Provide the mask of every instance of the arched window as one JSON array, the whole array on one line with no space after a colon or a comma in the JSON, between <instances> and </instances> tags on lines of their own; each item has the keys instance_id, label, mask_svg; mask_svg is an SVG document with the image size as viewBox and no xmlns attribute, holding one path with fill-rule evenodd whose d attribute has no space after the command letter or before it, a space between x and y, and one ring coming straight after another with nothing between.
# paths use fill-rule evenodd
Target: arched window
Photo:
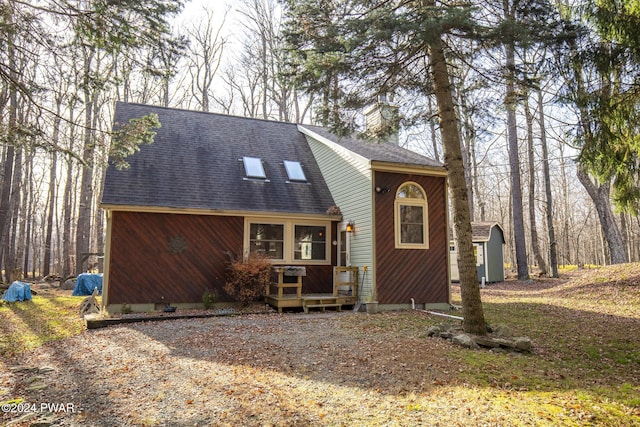
<instances>
[{"instance_id":1,"label":"arched window","mask_svg":"<svg viewBox=\"0 0 640 427\"><path fill-rule=\"evenodd\" d=\"M396 248L405 249L428 249L429 245L428 238L428 207L426 193L420 185L414 182L406 182L399 187L396 193L395 204L395 244Z\"/></svg>"}]
</instances>

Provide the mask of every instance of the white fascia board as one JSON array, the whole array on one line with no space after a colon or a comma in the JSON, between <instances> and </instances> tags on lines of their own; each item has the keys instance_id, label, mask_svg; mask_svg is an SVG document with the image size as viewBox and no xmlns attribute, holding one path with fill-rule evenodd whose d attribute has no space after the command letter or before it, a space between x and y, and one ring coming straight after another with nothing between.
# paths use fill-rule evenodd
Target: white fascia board
<instances>
[{"instance_id":1,"label":"white fascia board","mask_svg":"<svg viewBox=\"0 0 640 427\"><path fill-rule=\"evenodd\" d=\"M346 148L341 145L334 142L306 128L302 125L297 125L299 131L304 134L327 146L333 151L342 156L352 158L361 163L368 168L371 169L371 160Z\"/></svg>"},{"instance_id":2,"label":"white fascia board","mask_svg":"<svg viewBox=\"0 0 640 427\"><path fill-rule=\"evenodd\" d=\"M447 171L442 167L429 166L403 163L376 161L371 161L371 166L375 171L398 173L408 173L427 176L443 177L447 178Z\"/></svg>"}]
</instances>

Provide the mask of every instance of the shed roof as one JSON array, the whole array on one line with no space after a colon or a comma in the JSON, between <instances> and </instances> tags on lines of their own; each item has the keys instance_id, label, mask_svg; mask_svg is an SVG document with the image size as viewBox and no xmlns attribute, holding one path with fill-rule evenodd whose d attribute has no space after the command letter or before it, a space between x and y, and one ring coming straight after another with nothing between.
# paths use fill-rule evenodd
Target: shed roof
<instances>
[{"instance_id":1,"label":"shed roof","mask_svg":"<svg viewBox=\"0 0 640 427\"><path fill-rule=\"evenodd\" d=\"M491 235L491 231L493 227L498 227L502 235L502 239L504 244L504 233L502 227L496 222L472 222L472 241L477 242L486 242L490 240Z\"/></svg>"}]
</instances>

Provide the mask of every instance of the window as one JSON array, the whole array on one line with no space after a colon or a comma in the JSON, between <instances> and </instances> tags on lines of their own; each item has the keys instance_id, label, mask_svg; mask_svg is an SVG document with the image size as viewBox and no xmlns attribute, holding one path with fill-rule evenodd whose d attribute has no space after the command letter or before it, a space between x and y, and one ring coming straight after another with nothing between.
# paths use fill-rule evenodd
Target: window
<instances>
[{"instance_id":1,"label":"window","mask_svg":"<svg viewBox=\"0 0 640 427\"><path fill-rule=\"evenodd\" d=\"M285 169L287 173L289 181L307 182L307 180L301 165L300 162L295 161L291 161L285 160L284 163Z\"/></svg>"},{"instance_id":2,"label":"window","mask_svg":"<svg viewBox=\"0 0 640 427\"><path fill-rule=\"evenodd\" d=\"M428 213L426 195L421 186L411 181L400 186L396 194L395 205L395 236L396 248L413 249L426 249L429 247L428 242Z\"/></svg>"},{"instance_id":3,"label":"window","mask_svg":"<svg viewBox=\"0 0 640 427\"><path fill-rule=\"evenodd\" d=\"M294 256L294 260L326 260L326 226L317 226L295 225Z\"/></svg>"},{"instance_id":4,"label":"window","mask_svg":"<svg viewBox=\"0 0 640 427\"><path fill-rule=\"evenodd\" d=\"M250 223L249 240L250 252L264 255L272 259L279 260L284 259L284 224L262 224Z\"/></svg>"},{"instance_id":5,"label":"window","mask_svg":"<svg viewBox=\"0 0 640 427\"><path fill-rule=\"evenodd\" d=\"M251 157L246 157L245 155L242 159L244 165L246 177L249 178L254 178L265 179L266 176L262 162L261 158Z\"/></svg>"},{"instance_id":6,"label":"window","mask_svg":"<svg viewBox=\"0 0 640 427\"><path fill-rule=\"evenodd\" d=\"M297 222L292 219L284 219L278 223L273 223L267 218L245 218L245 241L244 246L246 253L256 253L264 255L279 263L296 264L318 264L325 265L330 263L332 245L326 242L331 242L331 226L329 221L312 221Z\"/></svg>"}]
</instances>

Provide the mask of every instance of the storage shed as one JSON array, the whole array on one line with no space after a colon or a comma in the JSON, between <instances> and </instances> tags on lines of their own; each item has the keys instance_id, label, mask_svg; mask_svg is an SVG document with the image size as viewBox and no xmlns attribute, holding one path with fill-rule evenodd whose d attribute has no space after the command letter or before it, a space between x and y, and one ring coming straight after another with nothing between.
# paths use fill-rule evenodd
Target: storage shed
<instances>
[{"instance_id":1,"label":"storage shed","mask_svg":"<svg viewBox=\"0 0 640 427\"><path fill-rule=\"evenodd\" d=\"M472 225L472 239L474 246L474 250L476 257L476 263L478 279L481 283L484 277L486 283L491 283L504 281L504 246L505 242L503 228L496 222L474 222ZM450 245L451 281L459 281L458 261L457 252L457 242L453 239Z\"/></svg>"}]
</instances>

